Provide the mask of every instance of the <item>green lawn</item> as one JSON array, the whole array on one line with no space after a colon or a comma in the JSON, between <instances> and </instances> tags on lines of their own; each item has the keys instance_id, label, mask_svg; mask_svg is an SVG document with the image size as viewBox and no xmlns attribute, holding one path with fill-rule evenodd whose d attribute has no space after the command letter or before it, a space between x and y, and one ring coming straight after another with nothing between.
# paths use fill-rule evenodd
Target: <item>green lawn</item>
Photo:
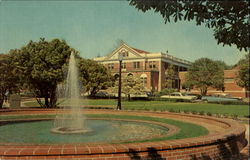
<instances>
[{"instance_id":1,"label":"green lawn","mask_svg":"<svg viewBox=\"0 0 250 160\"><path fill-rule=\"evenodd\" d=\"M241 117L249 116L249 106L247 105L225 105L221 104L199 103L188 103L178 102L156 101L122 101L122 109L131 110L142 110L163 111L182 111L180 112L186 111L191 112L195 111L198 112L202 112L214 114L229 115L227 116L237 115ZM82 105L100 106L107 107L107 106L115 108L117 103L117 100L111 99L102 99L104 100L96 99L86 99L82 100ZM30 107L32 106L35 107L40 106L35 101L33 102L27 102L24 104Z\"/></svg>"}]
</instances>

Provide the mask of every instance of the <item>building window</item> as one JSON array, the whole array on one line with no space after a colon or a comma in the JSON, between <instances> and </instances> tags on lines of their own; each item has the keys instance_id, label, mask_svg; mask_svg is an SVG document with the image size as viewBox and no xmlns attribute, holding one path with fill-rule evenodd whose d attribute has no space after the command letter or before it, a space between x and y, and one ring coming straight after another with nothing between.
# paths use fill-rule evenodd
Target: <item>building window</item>
<instances>
[{"instance_id":1,"label":"building window","mask_svg":"<svg viewBox=\"0 0 250 160\"><path fill-rule=\"evenodd\" d=\"M121 66L122 69L126 69L126 63L122 63Z\"/></svg>"},{"instance_id":2,"label":"building window","mask_svg":"<svg viewBox=\"0 0 250 160\"><path fill-rule=\"evenodd\" d=\"M156 68L156 62L154 61L149 61L149 68Z\"/></svg>"},{"instance_id":3,"label":"building window","mask_svg":"<svg viewBox=\"0 0 250 160\"><path fill-rule=\"evenodd\" d=\"M140 68L140 62L133 62L134 66L134 68L138 68L136 69Z\"/></svg>"},{"instance_id":4,"label":"building window","mask_svg":"<svg viewBox=\"0 0 250 160\"><path fill-rule=\"evenodd\" d=\"M147 77L142 77L140 78L142 83L144 87L147 85Z\"/></svg>"},{"instance_id":5,"label":"building window","mask_svg":"<svg viewBox=\"0 0 250 160\"><path fill-rule=\"evenodd\" d=\"M176 72L180 71L179 70L178 66L174 66L174 71Z\"/></svg>"},{"instance_id":6,"label":"building window","mask_svg":"<svg viewBox=\"0 0 250 160\"><path fill-rule=\"evenodd\" d=\"M128 52L126 51L127 52L122 52L123 57L128 57Z\"/></svg>"},{"instance_id":7,"label":"building window","mask_svg":"<svg viewBox=\"0 0 250 160\"><path fill-rule=\"evenodd\" d=\"M108 64L108 69L112 70L113 68L114 70L114 65L115 64L112 63Z\"/></svg>"},{"instance_id":8,"label":"building window","mask_svg":"<svg viewBox=\"0 0 250 160\"><path fill-rule=\"evenodd\" d=\"M144 87L147 85L147 75L145 73L140 76L141 82L142 82Z\"/></svg>"}]
</instances>

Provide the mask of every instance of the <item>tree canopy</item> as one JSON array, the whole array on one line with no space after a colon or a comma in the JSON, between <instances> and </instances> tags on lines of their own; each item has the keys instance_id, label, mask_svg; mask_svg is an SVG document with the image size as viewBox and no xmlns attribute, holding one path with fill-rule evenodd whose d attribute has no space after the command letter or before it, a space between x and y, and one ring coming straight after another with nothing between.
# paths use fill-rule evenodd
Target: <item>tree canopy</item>
<instances>
[{"instance_id":1,"label":"tree canopy","mask_svg":"<svg viewBox=\"0 0 250 160\"><path fill-rule=\"evenodd\" d=\"M165 87L168 88L173 88L173 83L176 78L176 73L174 69L174 65L173 64L169 64L165 73L166 77Z\"/></svg>"},{"instance_id":2,"label":"tree canopy","mask_svg":"<svg viewBox=\"0 0 250 160\"><path fill-rule=\"evenodd\" d=\"M145 93L146 91L146 90L141 79L133 76L134 75L130 75L126 76L122 76L122 85L121 89L122 88L121 92L127 96L130 101L130 98L131 94L136 95L140 95ZM117 80L113 88L111 89L113 93L117 93L118 91L118 80Z\"/></svg>"},{"instance_id":3,"label":"tree canopy","mask_svg":"<svg viewBox=\"0 0 250 160\"><path fill-rule=\"evenodd\" d=\"M237 84L242 87L246 89L248 91L250 90L249 81L249 77L250 79L249 74L250 69L249 66L249 52L244 58L239 61L238 65L239 67L239 71L237 75Z\"/></svg>"},{"instance_id":4,"label":"tree canopy","mask_svg":"<svg viewBox=\"0 0 250 160\"><path fill-rule=\"evenodd\" d=\"M249 39L249 1L245 0L233 0L235 1L223 0L219 1L209 0L204 1L202 0L148 0L130 0L130 5L134 6L138 9L144 12L150 10L154 10L155 12L159 12L164 19L166 24L172 20L175 22L184 20L188 21L195 20L197 25L205 24L205 27L212 28L214 32L214 36L218 43L218 44L222 43L224 45L236 45L239 50L245 49L243 50L247 51L250 46Z\"/></svg>"},{"instance_id":5,"label":"tree canopy","mask_svg":"<svg viewBox=\"0 0 250 160\"><path fill-rule=\"evenodd\" d=\"M226 62L219 60L214 61L219 64L220 66L221 64L221 68L222 66L224 70L228 70L233 68L233 65L229 65L225 63Z\"/></svg>"},{"instance_id":6,"label":"tree canopy","mask_svg":"<svg viewBox=\"0 0 250 160\"><path fill-rule=\"evenodd\" d=\"M12 93L18 90L19 85L19 81L18 78L15 73L15 69L11 64L11 59L9 55L7 54L0 54L0 74L1 72L0 81L0 108L2 108L5 97L6 99L7 93Z\"/></svg>"},{"instance_id":7,"label":"tree canopy","mask_svg":"<svg viewBox=\"0 0 250 160\"><path fill-rule=\"evenodd\" d=\"M89 92L91 96L95 95L100 89L106 89L112 85L113 83L113 77L110 72L106 67L101 64L99 64L96 62L92 60L86 59L81 58L79 61L79 65L80 79L81 80L86 92Z\"/></svg>"},{"instance_id":8,"label":"tree canopy","mask_svg":"<svg viewBox=\"0 0 250 160\"><path fill-rule=\"evenodd\" d=\"M187 74L186 81L185 83L189 84L189 85L194 87L200 89L201 93L201 95L206 95L207 91L208 88L211 87L219 89L223 89L224 85L224 71L222 66L216 62L210 59L206 58L200 58L193 63L188 70Z\"/></svg>"},{"instance_id":9,"label":"tree canopy","mask_svg":"<svg viewBox=\"0 0 250 160\"><path fill-rule=\"evenodd\" d=\"M56 103L56 88L58 83L63 81L65 76L64 77L64 72L63 67L67 61L70 54L73 50L64 40L54 39L50 41L46 41L42 38L37 42L31 41L25 46L20 49L11 50L10 52L12 59L13 64L17 68L18 72L17 72L20 77L24 83L28 86L28 89L32 91L37 98L38 102L43 106L48 107L55 107ZM45 104L41 103L40 97L45 98Z\"/></svg>"}]
</instances>

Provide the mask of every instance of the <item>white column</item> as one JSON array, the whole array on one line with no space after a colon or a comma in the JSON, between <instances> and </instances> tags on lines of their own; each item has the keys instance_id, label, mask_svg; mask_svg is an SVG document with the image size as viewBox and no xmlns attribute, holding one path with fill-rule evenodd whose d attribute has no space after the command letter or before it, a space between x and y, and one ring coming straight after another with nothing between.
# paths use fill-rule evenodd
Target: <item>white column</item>
<instances>
[{"instance_id":1,"label":"white column","mask_svg":"<svg viewBox=\"0 0 250 160\"><path fill-rule=\"evenodd\" d=\"M162 89L162 67L161 58L159 61L159 73L158 86L158 91L161 91Z\"/></svg>"}]
</instances>

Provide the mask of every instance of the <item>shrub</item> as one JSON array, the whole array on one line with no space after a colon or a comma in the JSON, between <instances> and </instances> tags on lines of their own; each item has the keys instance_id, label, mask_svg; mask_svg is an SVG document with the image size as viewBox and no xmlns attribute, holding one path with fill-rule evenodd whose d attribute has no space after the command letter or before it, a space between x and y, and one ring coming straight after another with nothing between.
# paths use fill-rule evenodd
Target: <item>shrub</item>
<instances>
[{"instance_id":1,"label":"shrub","mask_svg":"<svg viewBox=\"0 0 250 160\"><path fill-rule=\"evenodd\" d=\"M212 116L212 113L208 112L207 111L207 116Z\"/></svg>"},{"instance_id":2,"label":"shrub","mask_svg":"<svg viewBox=\"0 0 250 160\"><path fill-rule=\"evenodd\" d=\"M217 113L216 112L216 117L220 118L221 116L221 114Z\"/></svg>"},{"instance_id":3,"label":"shrub","mask_svg":"<svg viewBox=\"0 0 250 160\"><path fill-rule=\"evenodd\" d=\"M238 119L238 115L237 114L233 114L232 116L231 114L231 119L232 117L235 121L236 120Z\"/></svg>"},{"instance_id":4,"label":"shrub","mask_svg":"<svg viewBox=\"0 0 250 160\"><path fill-rule=\"evenodd\" d=\"M148 97L148 100L155 101L161 101L176 102L193 102L190 100L182 99L168 98L154 97Z\"/></svg>"},{"instance_id":5,"label":"shrub","mask_svg":"<svg viewBox=\"0 0 250 160\"><path fill-rule=\"evenodd\" d=\"M164 112L166 110L162 108L162 109L159 110L162 112Z\"/></svg>"},{"instance_id":6,"label":"shrub","mask_svg":"<svg viewBox=\"0 0 250 160\"><path fill-rule=\"evenodd\" d=\"M211 102L207 102L210 103L217 104L230 105L249 105L249 103L248 102L240 101L215 101L217 102L213 101L215 102L209 101Z\"/></svg>"},{"instance_id":7,"label":"shrub","mask_svg":"<svg viewBox=\"0 0 250 160\"><path fill-rule=\"evenodd\" d=\"M152 100L148 97L131 97L130 100L131 101L141 100L144 101L148 101Z\"/></svg>"},{"instance_id":8,"label":"shrub","mask_svg":"<svg viewBox=\"0 0 250 160\"><path fill-rule=\"evenodd\" d=\"M200 111L199 114L200 115L204 115L204 111Z\"/></svg>"},{"instance_id":9,"label":"shrub","mask_svg":"<svg viewBox=\"0 0 250 160\"><path fill-rule=\"evenodd\" d=\"M176 111L172 108L168 111L170 112L174 112Z\"/></svg>"},{"instance_id":10,"label":"shrub","mask_svg":"<svg viewBox=\"0 0 250 160\"><path fill-rule=\"evenodd\" d=\"M228 118L228 114L226 113L224 113L223 116L224 118Z\"/></svg>"},{"instance_id":11,"label":"shrub","mask_svg":"<svg viewBox=\"0 0 250 160\"><path fill-rule=\"evenodd\" d=\"M192 114L197 114L197 111L191 111Z\"/></svg>"},{"instance_id":12,"label":"shrub","mask_svg":"<svg viewBox=\"0 0 250 160\"><path fill-rule=\"evenodd\" d=\"M167 98L153 97L148 97L149 100L156 101L163 101L176 102L176 99Z\"/></svg>"},{"instance_id":13,"label":"shrub","mask_svg":"<svg viewBox=\"0 0 250 160\"><path fill-rule=\"evenodd\" d=\"M180 113L182 111L180 109L175 111L176 113Z\"/></svg>"},{"instance_id":14,"label":"shrub","mask_svg":"<svg viewBox=\"0 0 250 160\"><path fill-rule=\"evenodd\" d=\"M153 108L153 111L157 111L157 109L155 108Z\"/></svg>"},{"instance_id":15,"label":"shrub","mask_svg":"<svg viewBox=\"0 0 250 160\"><path fill-rule=\"evenodd\" d=\"M185 113L187 114L191 112L187 110L184 110L184 114Z\"/></svg>"}]
</instances>

